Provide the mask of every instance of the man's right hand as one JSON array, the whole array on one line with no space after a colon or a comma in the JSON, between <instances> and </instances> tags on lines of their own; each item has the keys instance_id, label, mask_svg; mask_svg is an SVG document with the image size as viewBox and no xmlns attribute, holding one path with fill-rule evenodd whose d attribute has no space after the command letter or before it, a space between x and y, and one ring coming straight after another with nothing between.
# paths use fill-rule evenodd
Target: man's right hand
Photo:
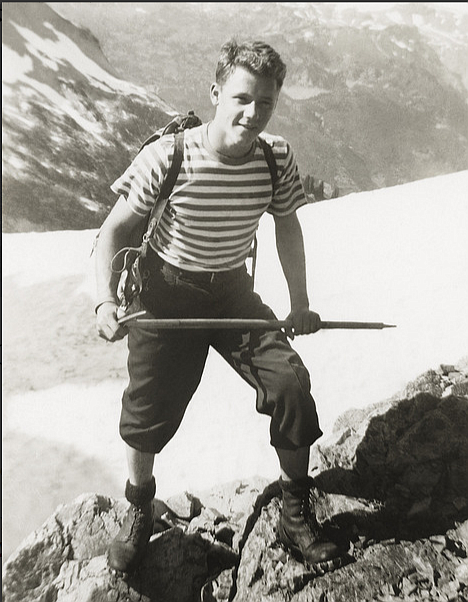
<instances>
[{"instance_id":1,"label":"man's right hand","mask_svg":"<svg viewBox=\"0 0 468 602\"><path fill-rule=\"evenodd\" d=\"M98 307L97 311L96 326L98 335L107 341L114 342L125 337L128 331L126 327L119 324L117 318L117 304L109 301L104 303Z\"/></svg>"}]
</instances>

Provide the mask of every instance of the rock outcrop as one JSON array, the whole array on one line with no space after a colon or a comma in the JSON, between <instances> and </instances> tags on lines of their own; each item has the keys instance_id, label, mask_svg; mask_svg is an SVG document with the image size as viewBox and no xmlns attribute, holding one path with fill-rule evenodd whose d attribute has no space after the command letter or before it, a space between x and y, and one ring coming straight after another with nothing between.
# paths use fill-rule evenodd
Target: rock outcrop
<instances>
[{"instance_id":1,"label":"rock outcrop","mask_svg":"<svg viewBox=\"0 0 468 602\"><path fill-rule=\"evenodd\" d=\"M401 395L366 409L349 411L338 420L330 437L312 447L311 470L318 486L317 517L324 532L346 544L348 551L343 567L325 575L318 575L293 558L280 544L276 527L281 508L278 483L262 480L232 483L197 497L186 493L164 501L154 500L155 527L144 562L137 574L127 581L112 576L106 566L105 549L118 529L128 503L93 494L84 494L73 503L59 508L41 528L31 535L5 563L3 579L3 602L311 602L349 602L407 600L468 601L468 397L451 393L463 380L463 371L445 368L423 375L405 389L415 394L402 400ZM440 389L428 392L427 383Z\"/></svg>"},{"instance_id":2,"label":"rock outcrop","mask_svg":"<svg viewBox=\"0 0 468 602\"><path fill-rule=\"evenodd\" d=\"M244 512L237 513L230 522L219 510L204 507L198 498L185 493L166 502L157 499L153 501L154 530L144 562L136 575L126 581L109 573L105 554L108 544L118 531L128 505L125 499L116 500L95 494L84 494L70 504L59 507L40 529L31 534L8 560L4 567L3 602L147 602L159 600L178 602L191 602L200 599L203 586L225 570L235 566L238 556L232 547L235 533L241 531L249 513L249 499L255 499L266 483L260 480L260 486L237 483L229 494L233 496L242 491Z\"/></svg>"},{"instance_id":3,"label":"rock outcrop","mask_svg":"<svg viewBox=\"0 0 468 602\"><path fill-rule=\"evenodd\" d=\"M413 381L407 384L403 391L393 397L396 399L412 398L416 393L423 392L428 392L437 397L445 397L450 395L463 396L468 397L468 355L456 364L442 364L436 369L428 370Z\"/></svg>"},{"instance_id":4,"label":"rock outcrop","mask_svg":"<svg viewBox=\"0 0 468 602\"><path fill-rule=\"evenodd\" d=\"M393 530L397 529L395 519L408 528L407 522L412 521L418 528L426 521L433 527L436 521L443 527L460 513L468 511L468 398L451 396L438 398L428 393L418 393L414 398L385 403L364 411L350 411L340 419L334 432L327 442L319 444L313 449L311 467L319 486L326 491L377 499L384 504L386 512L394 515Z\"/></svg>"}]
</instances>

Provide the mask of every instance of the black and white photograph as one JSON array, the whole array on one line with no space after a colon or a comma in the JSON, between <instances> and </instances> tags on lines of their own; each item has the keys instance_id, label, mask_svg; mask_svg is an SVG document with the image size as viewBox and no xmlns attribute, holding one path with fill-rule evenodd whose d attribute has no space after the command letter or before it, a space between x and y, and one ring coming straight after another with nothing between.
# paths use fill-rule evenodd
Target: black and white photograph
<instances>
[{"instance_id":1,"label":"black and white photograph","mask_svg":"<svg viewBox=\"0 0 468 602\"><path fill-rule=\"evenodd\" d=\"M2 602L468 602L468 2L7 2L2 4L2 468Z\"/></svg>"}]
</instances>

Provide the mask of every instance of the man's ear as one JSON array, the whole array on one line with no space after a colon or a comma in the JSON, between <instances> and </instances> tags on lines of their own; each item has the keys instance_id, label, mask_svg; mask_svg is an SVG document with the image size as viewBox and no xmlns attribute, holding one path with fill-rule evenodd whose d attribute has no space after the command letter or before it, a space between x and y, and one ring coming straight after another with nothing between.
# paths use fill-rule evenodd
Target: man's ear
<instances>
[{"instance_id":1,"label":"man's ear","mask_svg":"<svg viewBox=\"0 0 468 602\"><path fill-rule=\"evenodd\" d=\"M210 98L212 105L216 107L218 105L219 101L220 86L216 83L212 83L210 89Z\"/></svg>"}]
</instances>

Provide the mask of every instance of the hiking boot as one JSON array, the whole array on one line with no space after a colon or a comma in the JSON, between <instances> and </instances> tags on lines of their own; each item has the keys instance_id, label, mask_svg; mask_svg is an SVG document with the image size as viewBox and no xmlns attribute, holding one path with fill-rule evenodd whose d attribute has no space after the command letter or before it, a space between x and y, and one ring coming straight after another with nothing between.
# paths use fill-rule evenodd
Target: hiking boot
<instances>
[{"instance_id":1,"label":"hiking boot","mask_svg":"<svg viewBox=\"0 0 468 602\"><path fill-rule=\"evenodd\" d=\"M108 551L108 563L110 568L120 573L129 574L136 569L144 554L153 530L152 500L155 494L155 483L154 479L141 486L134 486L127 480L125 495L130 504L119 532L110 545Z\"/></svg>"},{"instance_id":2,"label":"hiking boot","mask_svg":"<svg viewBox=\"0 0 468 602\"><path fill-rule=\"evenodd\" d=\"M278 527L281 542L300 560L304 562L311 569L322 574L341 565L342 550L333 542L322 539L314 511L315 499L313 490L314 482L312 478L306 477L295 481L284 481L281 477L279 481L283 496L283 508Z\"/></svg>"}]
</instances>

